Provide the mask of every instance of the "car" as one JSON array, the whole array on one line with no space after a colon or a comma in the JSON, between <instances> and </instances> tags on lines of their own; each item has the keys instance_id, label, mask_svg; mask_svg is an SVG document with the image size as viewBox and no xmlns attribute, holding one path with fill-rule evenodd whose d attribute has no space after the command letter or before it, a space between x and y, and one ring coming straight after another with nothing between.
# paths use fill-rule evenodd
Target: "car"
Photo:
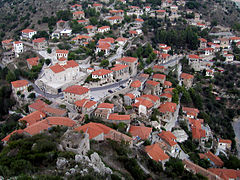
<instances>
[{"instance_id":1,"label":"car","mask_svg":"<svg viewBox=\"0 0 240 180\"><path fill-rule=\"evenodd\" d=\"M108 90L109 93L113 93L113 91L112 90Z\"/></svg>"},{"instance_id":2,"label":"car","mask_svg":"<svg viewBox=\"0 0 240 180\"><path fill-rule=\"evenodd\" d=\"M122 85L120 86L122 89L126 87Z\"/></svg>"},{"instance_id":3,"label":"car","mask_svg":"<svg viewBox=\"0 0 240 180\"><path fill-rule=\"evenodd\" d=\"M94 100L94 97L89 98L92 100Z\"/></svg>"}]
</instances>

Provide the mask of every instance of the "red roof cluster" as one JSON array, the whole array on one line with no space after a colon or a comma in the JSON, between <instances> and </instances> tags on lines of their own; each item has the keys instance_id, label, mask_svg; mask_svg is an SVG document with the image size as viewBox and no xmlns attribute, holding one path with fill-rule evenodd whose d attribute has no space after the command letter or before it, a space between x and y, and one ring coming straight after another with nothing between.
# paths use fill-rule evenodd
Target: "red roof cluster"
<instances>
[{"instance_id":1,"label":"red roof cluster","mask_svg":"<svg viewBox=\"0 0 240 180\"><path fill-rule=\"evenodd\" d=\"M177 104L175 103L170 102L166 102L166 103L160 105L159 110L160 112L164 113L168 112L172 113L176 111Z\"/></svg>"},{"instance_id":2,"label":"red roof cluster","mask_svg":"<svg viewBox=\"0 0 240 180\"><path fill-rule=\"evenodd\" d=\"M74 85L72 86L71 86L65 89L63 92L68 93L80 95L85 94L89 92L89 89L85 87L78 85Z\"/></svg>"},{"instance_id":3,"label":"red roof cluster","mask_svg":"<svg viewBox=\"0 0 240 180\"><path fill-rule=\"evenodd\" d=\"M163 131L157 135L159 136L159 137L169 145L172 146L176 145L178 143L174 140L176 140L176 138L172 133L171 131Z\"/></svg>"},{"instance_id":4,"label":"red roof cluster","mask_svg":"<svg viewBox=\"0 0 240 180\"><path fill-rule=\"evenodd\" d=\"M225 164L224 163L219 157L215 155L210 151L207 152L203 154L199 154L200 158L202 159L202 158L211 160L216 166L221 167Z\"/></svg>"}]
</instances>

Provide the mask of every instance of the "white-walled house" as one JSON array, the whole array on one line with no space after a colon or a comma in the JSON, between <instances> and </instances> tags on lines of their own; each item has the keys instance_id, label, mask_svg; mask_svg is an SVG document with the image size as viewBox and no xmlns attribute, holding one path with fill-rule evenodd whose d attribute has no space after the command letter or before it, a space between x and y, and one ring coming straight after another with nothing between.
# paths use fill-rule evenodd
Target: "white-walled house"
<instances>
[{"instance_id":1,"label":"white-walled house","mask_svg":"<svg viewBox=\"0 0 240 180\"><path fill-rule=\"evenodd\" d=\"M110 26L101 26L103 27L99 27L98 30L99 33L104 33L110 31Z\"/></svg>"},{"instance_id":2,"label":"white-walled house","mask_svg":"<svg viewBox=\"0 0 240 180\"><path fill-rule=\"evenodd\" d=\"M30 29L24 29L23 31L22 29L22 34L21 38L24 39L31 39L36 33L37 35L37 31Z\"/></svg>"},{"instance_id":3,"label":"white-walled house","mask_svg":"<svg viewBox=\"0 0 240 180\"><path fill-rule=\"evenodd\" d=\"M12 92L13 92L15 96L17 96L17 92L21 92L21 94L26 94L28 91L29 82L26 80L19 80L11 82L12 88Z\"/></svg>"},{"instance_id":4,"label":"white-walled house","mask_svg":"<svg viewBox=\"0 0 240 180\"><path fill-rule=\"evenodd\" d=\"M67 50L63 50L57 49L56 51L56 55L57 59L59 59L63 57L67 59L68 57L68 55L69 51Z\"/></svg>"},{"instance_id":5,"label":"white-walled house","mask_svg":"<svg viewBox=\"0 0 240 180\"><path fill-rule=\"evenodd\" d=\"M23 52L24 51L24 47L22 42L20 41L15 41L13 44L15 55L17 57L19 57L19 54Z\"/></svg>"},{"instance_id":6,"label":"white-walled house","mask_svg":"<svg viewBox=\"0 0 240 180\"><path fill-rule=\"evenodd\" d=\"M100 70L93 71L92 74L92 78L95 79L100 79L101 83L105 82L109 82L113 80L113 71L104 69L98 69Z\"/></svg>"}]
</instances>

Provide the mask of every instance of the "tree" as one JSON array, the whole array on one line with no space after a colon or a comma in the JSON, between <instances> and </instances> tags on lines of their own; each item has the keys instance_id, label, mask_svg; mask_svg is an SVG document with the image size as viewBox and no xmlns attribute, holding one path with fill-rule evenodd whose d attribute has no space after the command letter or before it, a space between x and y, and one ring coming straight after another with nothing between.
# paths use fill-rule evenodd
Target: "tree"
<instances>
[{"instance_id":1,"label":"tree","mask_svg":"<svg viewBox=\"0 0 240 180\"><path fill-rule=\"evenodd\" d=\"M48 48L47 51L48 54L51 54L52 52L51 48Z\"/></svg>"},{"instance_id":2,"label":"tree","mask_svg":"<svg viewBox=\"0 0 240 180\"><path fill-rule=\"evenodd\" d=\"M46 65L48 65L52 62L51 61L50 59L46 59L45 61Z\"/></svg>"},{"instance_id":3,"label":"tree","mask_svg":"<svg viewBox=\"0 0 240 180\"><path fill-rule=\"evenodd\" d=\"M6 75L6 80L9 82L15 81L16 79L16 78L15 74L11 71L9 69L7 76Z\"/></svg>"},{"instance_id":4,"label":"tree","mask_svg":"<svg viewBox=\"0 0 240 180\"><path fill-rule=\"evenodd\" d=\"M100 67L108 67L109 65L109 61L107 60L102 60L100 64Z\"/></svg>"},{"instance_id":5,"label":"tree","mask_svg":"<svg viewBox=\"0 0 240 180\"><path fill-rule=\"evenodd\" d=\"M30 92L34 89L32 85L28 86L28 92Z\"/></svg>"},{"instance_id":6,"label":"tree","mask_svg":"<svg viewBox=\"0 0 240 180\"><path fill-rule=\"evenodd\" d=\"M36 97L36 94L34 93L30 93L32 94L29 94L28 98L33 99L37 98Z\"/></svg>"}]
</instances>

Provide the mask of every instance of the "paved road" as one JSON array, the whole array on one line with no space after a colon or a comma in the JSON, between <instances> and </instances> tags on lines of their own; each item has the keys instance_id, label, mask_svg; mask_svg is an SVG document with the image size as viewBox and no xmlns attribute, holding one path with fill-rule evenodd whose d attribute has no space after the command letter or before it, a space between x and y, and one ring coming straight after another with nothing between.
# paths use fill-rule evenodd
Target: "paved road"
<instances>
[{"instance_id":1,"label":"paved road","mask_svg":"<svg viewBox=\"0 0 240 180\"><path fill-rule=\"evenodd\" d=\"M235 136L236 141L236 145L238 152L238 158L240 158L240 119L239 117L238 121L235 121L232 123L235 134L236 138Z\"/></svg>"},{"instance_id":2,"label":"paved road","mask_svg":"<svg viewBox=\"0 0 240 180\"><path fill-rule=\"evenodd\" d=\"M99 87L91 88L90 87L90 91L98 91L105 90L113 88L118 87L123 84L127 82L129 79L124 79L126 80L122 80L113 84L108 85Z\"/></svg>"}]
</instances>

